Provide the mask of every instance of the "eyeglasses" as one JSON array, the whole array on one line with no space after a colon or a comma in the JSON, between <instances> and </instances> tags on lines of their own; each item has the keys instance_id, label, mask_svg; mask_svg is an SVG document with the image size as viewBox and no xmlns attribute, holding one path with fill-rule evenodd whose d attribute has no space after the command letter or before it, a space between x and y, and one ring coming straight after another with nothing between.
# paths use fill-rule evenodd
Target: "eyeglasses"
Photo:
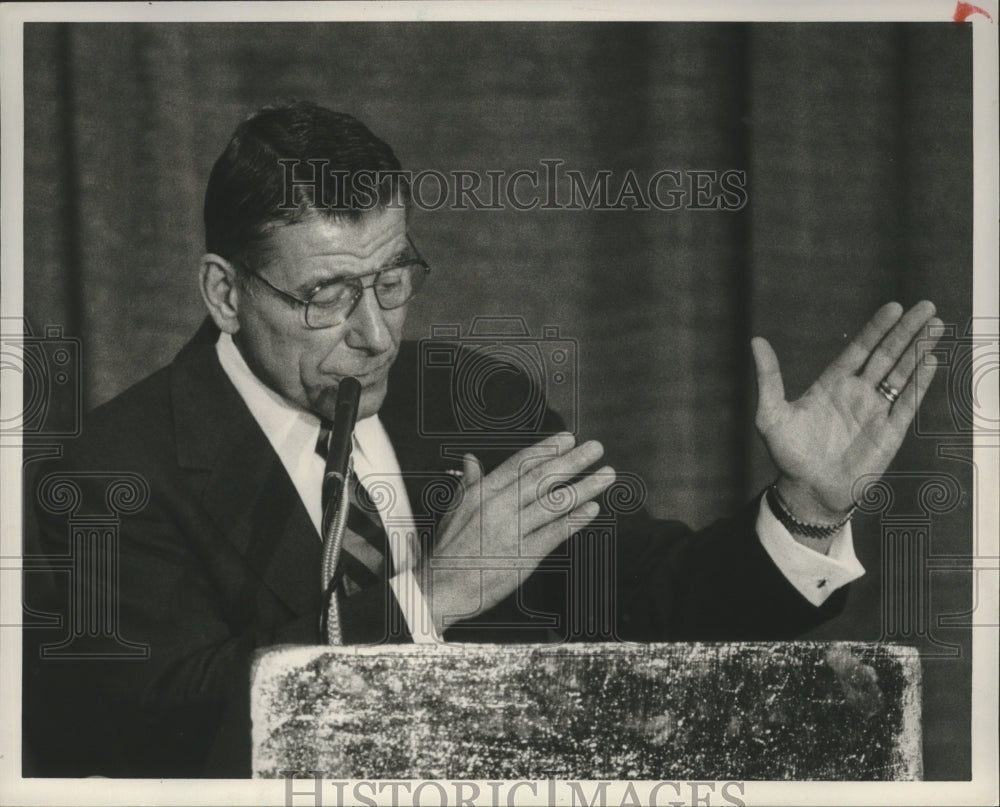
<instances>
[{"instance_id":1,"label":"eyeglasses","mask_svg":"<svg viewBox=\"0 0 1000 807\"><path fill-rule=\"evenodd\" d=\"M416 295L430 272L430 267L417 250L411 239L407 236L407 249L389 265L365 274L343 279L328 281L318 284L304 300L276 286L244 263L237 261L233 262L274 292L297 306L303 307L305 327L312 329L323 329L343 324L351 315L360 301L366 288L372 288L380 308L390 310L401 307ZM367 285L361 282L369 277L373 279Z\"/></svg>"}]
</instances>

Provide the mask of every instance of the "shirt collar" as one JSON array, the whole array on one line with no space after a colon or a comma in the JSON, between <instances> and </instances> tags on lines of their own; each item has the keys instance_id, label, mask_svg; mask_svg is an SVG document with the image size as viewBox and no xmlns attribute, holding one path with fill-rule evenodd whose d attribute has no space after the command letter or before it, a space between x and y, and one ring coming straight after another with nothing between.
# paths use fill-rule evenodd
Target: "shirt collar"
<instances>
[{"instance_id":1,"label":"shirt collar","mask_svg":"<svg viewBox=\"0 0 1000 807\"><path fill-rule=\"evenodd\" d=\"M222 368L246 404L263 431L280 455L289 451L300 453L307 446L313 451L319 435L320 421L317 416L288 401L265 384L252 372L229 333L221 332L216 345L217 354ZM354 434L356 449L365 454L365 444L371 445L373 437L377 439L382 434L383 428L376 414L356 422Z\"/></svg>"}]
</instances>

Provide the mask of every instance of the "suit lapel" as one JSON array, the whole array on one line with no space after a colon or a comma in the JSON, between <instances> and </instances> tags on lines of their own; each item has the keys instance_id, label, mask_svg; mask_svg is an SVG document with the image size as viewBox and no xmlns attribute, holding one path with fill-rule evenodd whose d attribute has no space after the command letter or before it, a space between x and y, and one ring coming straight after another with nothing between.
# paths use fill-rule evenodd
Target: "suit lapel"
<instances>
[{"instance_id":1,"label":"suit lapel","mask_svg":"<svg viewBox=\"0 0 1000 807\"><path fill-rule=\"evenodd\" d=\"M218 332L209 320L179 355L172 368L171 387L175 414L178 460L183 467L208 471L201 501L217 527L242 555L261 581L298 616L316 609L320 602L320 574L322 547L314 527L289 476L259 426L219 365L214 345Z\"/></svg>"},{"instance_id":2,"label":"suit lapel","mask_svg":"<svg viewBox=\"0 0 1000 807\"><path fill-rule=\"evenodd\" d=\"M446 405L446 402L417 401L417 390L421 388L416 377L419 367L416 345L404 341L390 375L387 395L379 414L391 442L401 469L412 512L416 519L433 522L435 526L443 514L440 505L450 498L439 488L443 483L452 486L461 483L446 471L461 468L461 454L448 450L439 436L427 434L420 421L421 405Z\"/></svg>"},{"instance_id":3,"label":"suit lapel","mask_svg":"<svg viewBox=\"0 0 1000 807\"><path fill-rule=\"evenodd\" d=\"M219 332L208 319L198 333L180 353L172 366L171 387L175 417L178 460L181 466L206 472L201 501L215 524L242 556L261 581L296 614L305 614L319 606L322 544L289 476L266 437L218 363L215 345ZM432 505L443 497L430 495L431 485L458 484L458 480L444 471L461 467L461 456L447 454L441 437L422 434L415 372L419 371L415 346L405 342L390 377L389 390L380 415L400 464L414 516L437 523L443 513Z\"/></svg>"}]
</instances>

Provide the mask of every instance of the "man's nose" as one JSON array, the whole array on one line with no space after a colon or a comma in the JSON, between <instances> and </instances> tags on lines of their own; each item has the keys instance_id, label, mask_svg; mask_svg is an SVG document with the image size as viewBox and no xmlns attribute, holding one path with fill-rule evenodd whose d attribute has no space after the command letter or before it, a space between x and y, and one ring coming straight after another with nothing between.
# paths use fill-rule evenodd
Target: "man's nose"
<instances>
[{"instance_id":1,"label":"man's nose","mask_svg":"<svg viewBox=\"0 0 1000 807\"><path fill-rule=\"evenodd\" d=\"M377 301L373 287L364 288L362 296L347 322L348 328L347 344L351 347L368 350L373 353L379 353L391 347L391 337L384 318L384 312Z\"/></svg>"}]
</instances>

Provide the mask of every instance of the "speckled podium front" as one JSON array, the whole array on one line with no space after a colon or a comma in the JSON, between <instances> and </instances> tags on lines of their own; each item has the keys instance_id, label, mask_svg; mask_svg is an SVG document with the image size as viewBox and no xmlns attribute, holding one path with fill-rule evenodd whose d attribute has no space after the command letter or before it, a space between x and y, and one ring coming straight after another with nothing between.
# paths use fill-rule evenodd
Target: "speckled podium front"
<instances>
[{"instance_id":1,"label":"speckled podium front","mask_svg":"<svg viewBox=\"0 0 1000 807\"><path fill-rule=\"evenodd\" d=\"M275 777L285 770L326 772L324 776L345 779L574 779L913 780L921 777L920 670L917 651L903 647L836 643L706 644L481 645L399 646L372 648L282 647L263 652L255 665L252 688L253 772L257 777Z\"/></svg>"}]
</instances>

